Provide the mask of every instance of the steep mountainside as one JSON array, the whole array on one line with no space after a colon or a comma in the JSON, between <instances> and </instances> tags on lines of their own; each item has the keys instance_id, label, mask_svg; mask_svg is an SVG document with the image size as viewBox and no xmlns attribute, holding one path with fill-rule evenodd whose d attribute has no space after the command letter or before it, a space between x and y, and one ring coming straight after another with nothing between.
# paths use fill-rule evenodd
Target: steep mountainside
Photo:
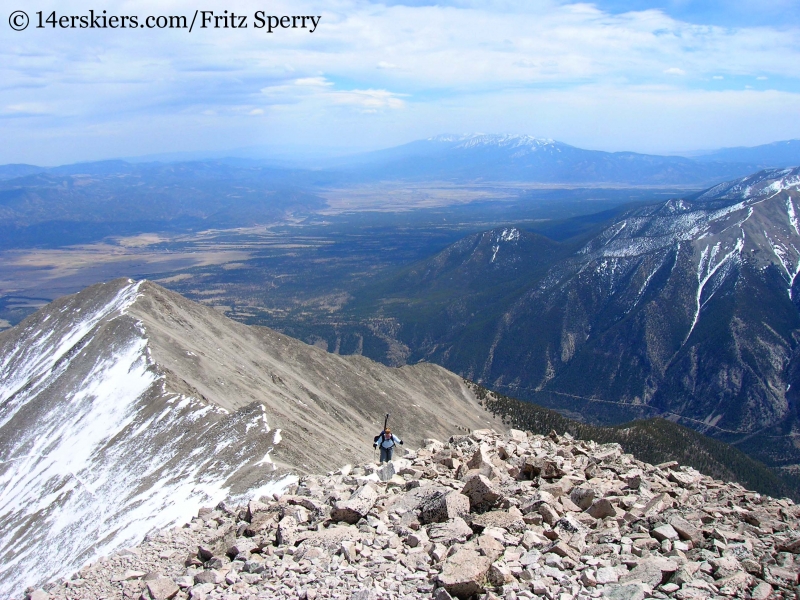
<instances>
[{"instance_id":1,"label":"steep mountainside","mask_svg":"<svg viewBox=\"0 0 800 600\"><path fill-rule=\"evenodd\" d=\"M612 421L659 414L735 443L771 465L786 466L800 464L800 452L796 447L798 376L797 340L800 333L800 229L800 169L767 171L718 186L695 196L628 211L579 249L546 242L516 229L497 230L468 238L383 285L377 298L366 292L351 310L359 314L371 314L393 323L396 340L408 348L408 361L431 360L504 393L575 412L585 418Z\"/></svg>"},{"instance_id":2,"label":"steep mountainside","mask_svg":"<svg viewBox=\"0 0 800 600\"><path fill-rule=\"evenodd\" d=\"M338 167L343 172L357 173L362 177L396 180L447 179L538 182L543 183L607 183L647 185L710 184L751 172L758 168L752 164L708 160L698 161L684 157L648 155L631 152L608 152L587 150L549 139L540 139L525 135L498 135L473 134L469 135L444 135L356 157Z\"/></svg>"},{"instance_id":3,"label":"steep mountainside","mask_svg":"<svg viewBox=\"0 0 800 600\"><path fill-rule=\"evenodd\" d=\"M362 462L371 456L371 441L389 411L400 435L412 445L420 445L423 438L500 422L479 406L474 394L460 377L431 364L392 369L363 358L335 356L264 328L247 327L151 283L116 280L55 301L0 336L0 596L73 570L88 560L139 540L148 531L190 517L197 507L256 490L266 491L287 484L294 473L334 469L348 462Z\"/></svg>"}]
</instances>

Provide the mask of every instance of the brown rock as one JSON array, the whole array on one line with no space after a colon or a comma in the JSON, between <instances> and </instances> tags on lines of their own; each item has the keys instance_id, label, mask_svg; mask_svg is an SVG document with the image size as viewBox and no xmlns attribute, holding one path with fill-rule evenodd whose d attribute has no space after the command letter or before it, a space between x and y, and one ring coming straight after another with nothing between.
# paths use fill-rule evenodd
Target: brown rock
<instances>
[{"instance_id":1,"label":"brown rock","mask_svg":"<svg viewBox=\"0 0 800 600\"><path fill-rule=\"evenodd\" d=\"M488 558L493 563L497 558L503 554L505 547L502 543L492 536L486 535L481 535L478 539L478 547L482 554Z\"/></svg>"},{"instance_id":2,"label":"brown rock","mask_svg":"<svg viewBox=\"0 0 800 600\"><path fill-rule=\"evenodd\" d=\"M175 597L179 591L179 587L172 579L165 577L158 577L158 578L147 581L146 586L152 600L168 600Z\"/></svg>"},{"instance_id":3,"label":"brown rock","mask_svg":"<svg viewBox=\"0 0 800 600\"><path fill-rule=\"evenodd\" d=\"M461 492L463 494L469 498L469 503L472 510L487 508L493 506L502 500L503 496L499 489L488 479L484 475L478 474L467 480Z\"/></svg>"},{"instance_id":4,"label":"brown rock","mask_svg":"<svg viewBox=\"0 0 800 600\"><path fill-rule=\"evenodd\" d=\"M441 572L437 578L437 582L451 594L460 598L468 598L473 595L483 593L485 589L488 572L491 564L488 558L479 554L475 550L467 548L457 551L445 561Z\"/></svg>"},{"instance_id":5,"label":"brown rock","mask_svg":"<svg viewBox=\"0 0 800 600\"><path fill-rule=\"evenodd\" d=\"M525 530L525 523L522 518L522 514L516 509L509 511L490 511L474 517L472 521L472 525L477 531L481 531L487 527L498 527L506 530L510 532L521 532Z\"/></svg>"},{"instance_id":6,"label":"brown rock","mask_svg":"<svg viewBox=\"0 0 800 600\"><path fill-rule=\"evenodd\" d=\"M618 514L615 508L608 499L602 498L597 500L591 505L587 511L587 513L596 519L602 519L608 517L614 517Z\"/></svg>"}]
</instances>

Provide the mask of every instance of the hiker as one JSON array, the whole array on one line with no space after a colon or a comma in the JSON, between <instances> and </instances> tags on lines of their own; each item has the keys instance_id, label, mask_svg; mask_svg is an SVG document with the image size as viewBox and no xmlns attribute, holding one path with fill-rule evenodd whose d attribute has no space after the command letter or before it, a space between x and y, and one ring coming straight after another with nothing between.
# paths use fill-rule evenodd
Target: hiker
<instances>
[{"instance_id":1,"label":"hiker","mask_svg":"<svg viewBox=\"0 0 800 600\"><path fill-rule=\"evenodd\" d=\"M396 436L392 434L390 428L386 427L379 435L374 438L374 447L380 447L380 463L388 462L392 460L394 448L397 444L403 445L403 441Z\"/></svg>"}]
</instances>

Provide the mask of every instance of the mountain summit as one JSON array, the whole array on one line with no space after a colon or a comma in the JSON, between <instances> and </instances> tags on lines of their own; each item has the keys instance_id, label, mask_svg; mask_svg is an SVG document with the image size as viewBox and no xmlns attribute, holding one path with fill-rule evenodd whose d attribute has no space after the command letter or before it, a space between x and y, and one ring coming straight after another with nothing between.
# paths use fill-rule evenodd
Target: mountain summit
<instances>
[{"instance_id":1,"label":"mountain summit","mask_svg":"<svg viewBox=\"0 0 800 600\"><path fill-rule=\"evenodd\" d=\"M30 585L71 572L88 560L140 541L149 530L187 519L202 505L213 505L227 497L271 492L291 483L294 474L331 469L370 458L372 437L382 428L384 413L390 412L397 432L411 445L421 445L423 438L483 427L498 421L482 408L462 379L432 364L392 369L363 358L336 356L264 328L247 327L149 282L124 279L97 285L54 302L0 336L0 594L4 598Z\"/></svg>"}]
</instances>

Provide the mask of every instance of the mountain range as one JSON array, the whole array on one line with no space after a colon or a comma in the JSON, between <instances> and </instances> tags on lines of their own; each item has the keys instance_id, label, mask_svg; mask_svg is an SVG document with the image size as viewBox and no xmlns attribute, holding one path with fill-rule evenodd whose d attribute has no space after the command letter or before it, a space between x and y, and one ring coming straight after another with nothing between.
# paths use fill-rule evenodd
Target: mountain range
<instances>
[{"instance_id":1,"label":"mountain range","mask_svg":"<svg viewBox=\"0 0 800 600\"><path fill-rule=\"evenodd\" d=\"M677 459L715 476L738 480L772 495L797 495L799 491L741 452L680 426L660 420L643 421L620 428L599 428L573 422L550 410L493 393L431 363L391 369L361 356L340 356L303 343L266 328L242 325L153 283L120 279L56 300L0 336L0 595L6 597L54 578L67 576L86 563L140 542L149 531L189 521L200 506L212 506L223 500L240 501L280 491L306 473L320 473L375 459L370 446L388 411L391 425L410 449L424 447L426 438L442 438L484 428L502 430L507 422L534 432L569 431L577 437L617 443L659 464Z\"/></svg>"},{"instance_id":2,"label":"mountain range","mask_svg":"<svg viewBox=\"0 0 800 600\"><path fill-rule=\"evenodd\" d=\"M561 142L524 135L472 135L442 135L385 150L369 153L340 161L336 167L353 178L369 179L419 181L423 180L510 181L561 184L652 185L707 185L753 172L759 168L759 163L708 159L701 161L683 157L650 155L631 152L608 152L582 149Z\"/></svg>"},{"instance_id":3,"label":"mountain range","mask_svg":"<svg viewBox=\"0 0 800 600\"><path fill-rule=\"evenodd\" d=\"M559 242L512 225L469 236L439 253L357 293L345 312L351 323L369 323L385 343L367 345L373 356L393 365L429 360L503 393L553 407L597 422L614 423L637 417L663 416L735 444L768 464L795 470L800 454L793 442L798 430L798 341L800 337L800 222L800 169L766 170L687 197L627 210L590 235ZM330 338L346 329L319 329Z\"/></svg>"}]
</instances>

